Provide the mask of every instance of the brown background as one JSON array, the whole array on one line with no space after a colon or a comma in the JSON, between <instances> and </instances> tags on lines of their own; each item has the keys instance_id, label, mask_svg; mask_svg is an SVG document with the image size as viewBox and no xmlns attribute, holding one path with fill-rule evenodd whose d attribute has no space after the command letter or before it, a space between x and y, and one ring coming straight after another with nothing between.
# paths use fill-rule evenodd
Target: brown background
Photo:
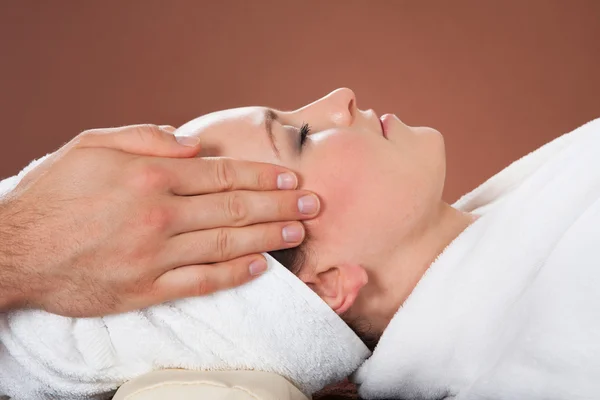
<instances>
[{"instance_id":1,"label":"brown background","mask_svg":"<svg viewBox=\"0 0 600 400\"><path fill-rule=\"evenodd\" d=\"M376 1L145 1L6 1L0 1L0 111L2 119L2 138L0 142L0 178L12 175L33 158L54 150L83 129L147 122L179 124L209 111L245 105L267 105L285 109L298 107L340 86L354 88L360 108L373 108L379 113L394 112L410 125L431 125L445 134L448 158L447 200L452 201L512 161L566 131L600 115L600 0Z\"/></svg>"}]
</instances>

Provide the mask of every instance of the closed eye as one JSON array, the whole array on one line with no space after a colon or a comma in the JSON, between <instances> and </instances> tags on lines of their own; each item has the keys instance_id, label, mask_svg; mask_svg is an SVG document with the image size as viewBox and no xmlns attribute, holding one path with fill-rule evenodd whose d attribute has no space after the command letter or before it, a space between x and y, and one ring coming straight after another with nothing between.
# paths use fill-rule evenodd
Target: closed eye
<instances>
[{"instance_id":1,"label":"closed eye","mask_svg":"<svg viewBox=\"0 0 600 400\"><path fill-rule=\"evenodd\" d=\"M308 135L310 134L311 130L310 126L306 123L303 123L300 129L299 134L299 148L302 149L305 144L306 144Z\"/></svg>"}]
</instances>

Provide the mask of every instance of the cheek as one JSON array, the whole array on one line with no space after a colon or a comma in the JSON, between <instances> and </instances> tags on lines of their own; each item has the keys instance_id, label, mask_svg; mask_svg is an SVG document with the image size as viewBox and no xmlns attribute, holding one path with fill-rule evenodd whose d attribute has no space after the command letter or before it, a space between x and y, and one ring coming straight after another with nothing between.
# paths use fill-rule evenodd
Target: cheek
<instances>
[{"instance_id":1,"label":"cheek","mask_svg":"<svg viewBox=\"0 0 600 400\"><path fill-rule=\"evenodd\" d=\"M320 195L322 203L322 211L319 217L306 223L322 257L332 262L339 262L341 256L345 261L372 260L371 256L391 251L399 240L411 234L426 213L435 203L436 195L431 189L437 186L427 168L416 161L429 155L413 149L418 155L411 158L390 143L370 137L352 138L349 134L346 138L319 143L302 162L303 187Z\"/></svg>"},{"instance_id":2,"label":"cheek","mask_svg":"<svg viewBox=\"0 0 600 400\"><path fill-rule=\"evenodd\" d=\"M382 199L389 198L387 183L393 179L394 169L392 163L385 161L385 154L377 143L371 140L331 140L327 143L319 143L305 159L301 168L303 180L303 187L318 194L322 202L322 211L320 216L307 224L315 240L324 240L330 246L341 245L346 249L354 237L369 228L372 223L380 226L377 208Z\"/></svg>"}]
</instances>

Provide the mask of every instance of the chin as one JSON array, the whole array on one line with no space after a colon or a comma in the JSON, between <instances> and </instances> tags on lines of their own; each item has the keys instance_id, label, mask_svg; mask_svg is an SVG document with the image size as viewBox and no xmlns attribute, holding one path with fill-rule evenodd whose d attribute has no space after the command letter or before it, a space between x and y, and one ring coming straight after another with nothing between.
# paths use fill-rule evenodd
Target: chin
<instances>
[{"instance_id":1,"label":"chin","mask_svg":"<svg viewBox=\"0 0 600 400\"><path fill-rule=\"evenodd\" d=\"M411 127L411 130L415 133L421 135L430 135L439 137L443 142L443 135L437 130L433 128L429 127L420 126L418 127Z\"/></svg>"},{"instance_id":2,"label":"chin","mask_svg":"<svg viewBox=\"0 0 600 400\"><path fill-rule=\"evenodd\" d=\"M428 163L427 168L429 169L432 182L437 182L440 192L440 198L443 191L443 189L446 177L446 153L444 137L438 130L428 127L416 127L412 128L417 136L418 135L423 139L418 141L424 146L423 151L427 155Z\"/></svg>"},{"instance_id":3,"label":"chin","mask_svg":"<svg viewBox=\"0 0 600 400\"><path fill-rule=\"evenodd\" d=\"M429 127L416 127L411 129L415 130L415 134L419 135L426 139L428 143L430 143L432 147L432 151L440 155L443 160L445 160L445 143L443 135L437 130L433 128Z\"/></svg>"}]
</instances>

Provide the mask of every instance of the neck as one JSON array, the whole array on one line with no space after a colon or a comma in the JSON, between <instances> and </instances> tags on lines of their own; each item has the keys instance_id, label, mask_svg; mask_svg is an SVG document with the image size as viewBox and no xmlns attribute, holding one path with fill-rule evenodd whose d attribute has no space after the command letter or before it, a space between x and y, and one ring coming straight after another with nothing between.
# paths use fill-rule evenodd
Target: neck
<instances>
[{"instance_id":1,"label":"neck","mask_svg":"<svg viewBox=\"0 0 600 400\"><path fill-rule=\"evenodd\" d=\"M369 272L369 283L363 288L348 317L356 321L356 325L369 326L369 336L379 336L387 326L396 312L408 297L429 267L450 243L457 237L476 219L473 215L459 211L445 203L441 203L438 209L418 232L403 241L398 247L394 255L385 260L374 269ZM361 330L361 326L354 326L355 330Z\"/></svg>"}]
</instances>

